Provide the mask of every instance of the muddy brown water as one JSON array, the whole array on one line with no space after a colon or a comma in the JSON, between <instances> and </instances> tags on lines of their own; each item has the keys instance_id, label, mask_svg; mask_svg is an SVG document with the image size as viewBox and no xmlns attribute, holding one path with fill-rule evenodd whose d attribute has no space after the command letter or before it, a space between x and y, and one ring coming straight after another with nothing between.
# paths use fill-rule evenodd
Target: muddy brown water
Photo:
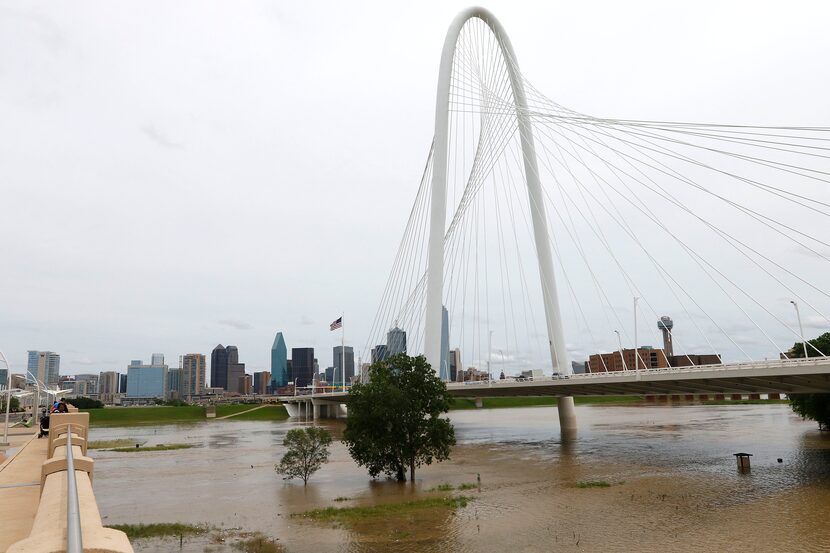
<instances>
[{"instance_id":1,"label":"muddy brown water","mask_svg":"<svg viewBox=\"0 0 830 553\"><path fill-rule=\"evenodd\" d=\"M372 479L351 461L345 448L335 440L330 461L303 487L301 481L283 481L272 469L283 452L282 441L288 430L308 423L294 421L272 422L214 421L194 424L92 429L92 440L127 438L152 444L190 442L195 448L165 452L123 453L96 451L95 492L105 523L173 522L202 523L259 532L278 539L289 552L404 552L695 551L830 551L830 433L819 433L815 423L801 421L786 405L724 406L577 406L580 434L573 443L560 443L555 408L524 408L451 412L459 443L450 461L419 469L415 485ZM442 484L474 483L480 474L482 488L462 492L475 499L458 511L426 510L388 520L374 519L344 528L290 516L313 508L395 502L429 496L428 490ZM137 550L179 551L179 539L137 543ZM753 452L751 474L738 474L732 452ZM196 539L184 542L186 551L221 550ZM578 489L577 481L606 480L612 487ZM323 421L337 437L343 428L339 421ZM352 499L335 503L338 496Z\"/></svg>"}]
</instances>

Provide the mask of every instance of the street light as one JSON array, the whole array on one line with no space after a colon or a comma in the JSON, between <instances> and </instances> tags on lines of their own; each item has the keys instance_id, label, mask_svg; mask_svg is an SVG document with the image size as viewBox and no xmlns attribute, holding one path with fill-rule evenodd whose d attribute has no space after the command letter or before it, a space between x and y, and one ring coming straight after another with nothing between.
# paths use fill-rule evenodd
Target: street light
<instances>
[{"instance_id":1,"label":"street light","mask_svg":"<svg viewBox=\"0 0 830 553\"><path fill-rule=\"evenodd\" d=\"M614 330L614 331L617 336L619 346L620 356L622 361L623 367L623 369L627 371L627 367L625 361L623 353L623 349L621 339L620 333L618 330Z\"/></svg>"},{"instance_id":2,"label":"street light","mask_svg":"<svg viewBox=\"0 0 830 553\"><path fill-rule=\"evenodd\" d=\"M790 302L794 307L796 312L799 328L801 339L803 343L805 358L809 358L808 344L804 335L804 333L799 310L797 302L791 299Z\"/></svg>"}]
</instances>

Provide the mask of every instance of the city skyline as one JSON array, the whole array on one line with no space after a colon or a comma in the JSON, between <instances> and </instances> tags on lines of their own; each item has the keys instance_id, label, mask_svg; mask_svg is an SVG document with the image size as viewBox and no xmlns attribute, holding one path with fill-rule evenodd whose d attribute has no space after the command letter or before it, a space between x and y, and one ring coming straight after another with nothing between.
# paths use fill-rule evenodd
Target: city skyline
<instances>
[{"instance_id":1,"label":"city skyline","mask_svg":"<svg viewBox=\"0 0 830 553\"><path fill-rule=\"evenodd\" d=\"M406 13L410 25L383 27L374 16L354 20L352 7L333 4L268 7L254 3L193 14L185 7L169 7L177 17L161 17L156 8L22 5L0 15L0 61L7 69L0 77L0 111L18 132L0 135L8 160L1 170L10 209L0 225L3 236L16 236L5 251L9 268L0 289L0 344L16 374L26 369L26 350L37 348L61 352L63 374L122 369L133 359L155 349L173 355L210 351L219 342L237 344L251 370L269 368L268 345L277 326L295 343L325 352L340 342L328 335L328 322L346 312L346 344L365 360L372 321L423 166L423 155L432 135L435 71L447 23L466 2L448 2ZM568 22L587 20L589 6L535 6L531 17L526 7L499 0L487 4L510 31L525 74L562 104L588 113L665 120L824 124L830 117L824 98L830 90L827 78L814 70L830 43L821 26L827 8L792 7L785 13L739 5L691 11L679 6L607 5L586 41L585 28ZM235 271L205 274L198 280L171 270L185 256L207 260L217 251L234 252ZM615 347L613 334L604 333L593 348L580 326L567 324L564 333L575 359ZM734 315L723 314L724 321L756 358L778 354ZM225 90L197 68L207 58L216 71L239 81L237 101L228 104ZM299 21L316 23L304 30L315 72L293 55ZM774 312L795 325L786 293L772 291ZM405 13L379 3L357 2L360 12ZM686 328L693 326L667 301L657 307ZM326 101L332 75L342 80L338 105ZM643 315L644 343L658 344L654 322ZM816 335L826 324L805 312L805 332ZM284 86L285 75L298 75L306 85L302 91ZM95 140L95 154L76 132L82 125ZM734 346L715 344L726 360L738 358ZM34 259L50 259L52 271L32 269ZM277 239L284 251L278 256L263 255ZM228 10L247 24L227 28ZM199 219L185 222L179 215L185 207ZM773 337L785 346L794 340L780 331ZM165 94L153 94L150 83L163 83ZM631 298L620 296L613 299L624 310ZM473 362L472 348L462 348L468 363ZM113 21L134 21L123 31ZM142 159L142 172L133 171L136 158ZM219 29L209 40L202 28ZM30 226L39 209L41 225ZM318 163L322 151L332 163ZM127 198L117 211L111 202ZM313 206L310 215L295 205ZM493 349L504 347L496 334ZM125 225L130 219L151 224Z\"/></svg>"}]
</instances>

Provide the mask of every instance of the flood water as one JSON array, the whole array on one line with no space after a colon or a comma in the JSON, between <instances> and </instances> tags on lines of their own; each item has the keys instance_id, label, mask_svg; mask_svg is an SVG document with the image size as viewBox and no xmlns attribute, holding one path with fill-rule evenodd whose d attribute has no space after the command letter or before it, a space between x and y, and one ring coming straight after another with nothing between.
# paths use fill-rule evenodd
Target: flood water
<instances>
[{"instance_id":1,"label":"flood water","mask_svg":"<svg viewBox=\"0 0 830 553\"><path fill-rule=\"evenodd\" d=\"M451 412L458 442L450 461L419 469L415 486L371 478L352 462L343 444L333 442L331 459L304 488L301 481L283 481L272 469L284 451L281 445L286 432L307 422L272 422L214 421L195 424L92 429L91 440L130 438L152 445L160 443L192 443L193 449L140 453L94 452L96 496L105 524L149 522L201 523L260 532L280 540L288 552L401 552L698 551L830 551L830 434L792 414L787 404L714 406L577 406L580 434L573 443L560 444L556 409L542 407ZM375 520L343 528L290 516L318 507L364 505L423 497L437 485L475 482L479 474L482 488L463 492L475 499L454 513L443 510L416 512L405 519ZM739 474L734 452L753 453L751 474ZM179 541L148 543L143 550L179 551ZM577 481L606 480L612 487L579 489ZM339 438L343 422L322 421ZM184 549L201 552L206 546L195 541Z\"/></svg>"}]
</instances>

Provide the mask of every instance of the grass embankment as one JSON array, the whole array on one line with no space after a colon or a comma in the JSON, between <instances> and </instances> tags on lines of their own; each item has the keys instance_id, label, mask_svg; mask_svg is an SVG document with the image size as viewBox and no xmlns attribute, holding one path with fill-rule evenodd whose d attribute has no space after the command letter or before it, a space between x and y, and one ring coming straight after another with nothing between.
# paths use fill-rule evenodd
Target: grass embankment
<instances>
[{"instance_id":1,"label":"grass embankment","mask_svg":"<svg viewBox=\"0 0 830 553\"><path fill-rule=\"evenodd\" d=\"M487 409L500 408L530 407L541 406L553 406L557 405L557 398L553 397L482 397L483 408ZM584 397L579 396L574 398L576 404L624 404L642 402L644 398L641 396L606 396ZM455 410L476 409L475 400L468 398L455 398L450 410Z\"/></svg>"},{"instance_id":2,"label":"grass embankment","mask_svg":"<svg viewBox=\"0 0 830 553\"><path fill-rule=\"evenodd\" d=\"M207 533L210 529L209 527L178 523L153 523L151 524L123 524L109 525L106 527L123 531L131 541L138 539L168 537L189 536Z\"/></svg>"},{"instance_id":3,"label":"grass embankment","mask_svg":"<svg viewBox=\"0 0 830 553\"><path fill-rule=\"evenodd\" d=\"M90 426L115 426L124 427L157 424L176 424L206 421L205 406L182 406L112 407L84 410L90 413ZM283 405L271 405L245 413L245 411L257 408L258 404L229 404L217 406L217 417L242 413L227 420L245 420L249 421L260 420L284 420L289 417Z\"/></svg>"},{"instance_id":4,"label":"grass embankment","mask_svg":"<svg viewBox=\"0 0 830 553\"><path fill-rule=\"evenodd\" d=\"M790 402L786 399L782 400L755 399L749 400L726 400L706 400L701 403L704 405L745 405L768 404L787 404Z\"/></svg>"},{"instance_id":5,"label":"grass embankment","mask_svg":"<svg viewBox=\"0 0 830 553\"><path fill-rule=\"evenodd\" d=\"M271 420L275 421L288 419L289 417L285 407L281 405L270 405L257 408L260 405L252 404L233 404L231 405L218 405L216 414L217 418L232 415L236 415L226 420L231 421L267 421Z\"/></svg>"},{"instance_id":6,"label":"grass embankment","mask_svg":"<svg viewBox=\"0 0 830 553\"><path fill-rule=\"evenodd\" d=\"M205 421L205 408L201 406L183 406L179 407L157 406L150 407L111 407L83 410L90 413L90 426L134 426L146 424L161 424Z\"/></svg>"},{"instance_id":7,"label":"grass embankment","mask_svg":"<svg viewBox=\"0 0 830 553\"><path fill-rule=\"evenodd\" d=\"M111 440L101 440L91 441L88 445L88 449L107 449L127 447L131 446L134 447L136 443L143 445L146 441L138 441L130 439L115 439Z\"/></svg>"},{"instance_id":8,"label":"grass embankment","mask_svg":"<svg viewBox=\"0 0 830 553\"><path fill-rule=\"evenodd\" d=\"M163 451L186 449L196 447L192 444L178 443L172 444L159 444L154 446L142 447L120 447L111 449L108 451L123 452L140 452Z\"/></svg>"},{"instance_id":9,"label":"grass embankment","mask_svg":"<svg viewBox=\"0 0 830 553\"><path fill-rule=\"evenodd\" d=\"M325 522L331 522L343 524L347 524L365 521L371 519L384 519L391 517L407 515L420 510L443 509L454 509L466 506L474 498L463 496L447 497L429 498L398 503L393 503L368 506L346 507L330 507L308 511L294 516L299 516Z\"/></svg>"}]
</instances>

